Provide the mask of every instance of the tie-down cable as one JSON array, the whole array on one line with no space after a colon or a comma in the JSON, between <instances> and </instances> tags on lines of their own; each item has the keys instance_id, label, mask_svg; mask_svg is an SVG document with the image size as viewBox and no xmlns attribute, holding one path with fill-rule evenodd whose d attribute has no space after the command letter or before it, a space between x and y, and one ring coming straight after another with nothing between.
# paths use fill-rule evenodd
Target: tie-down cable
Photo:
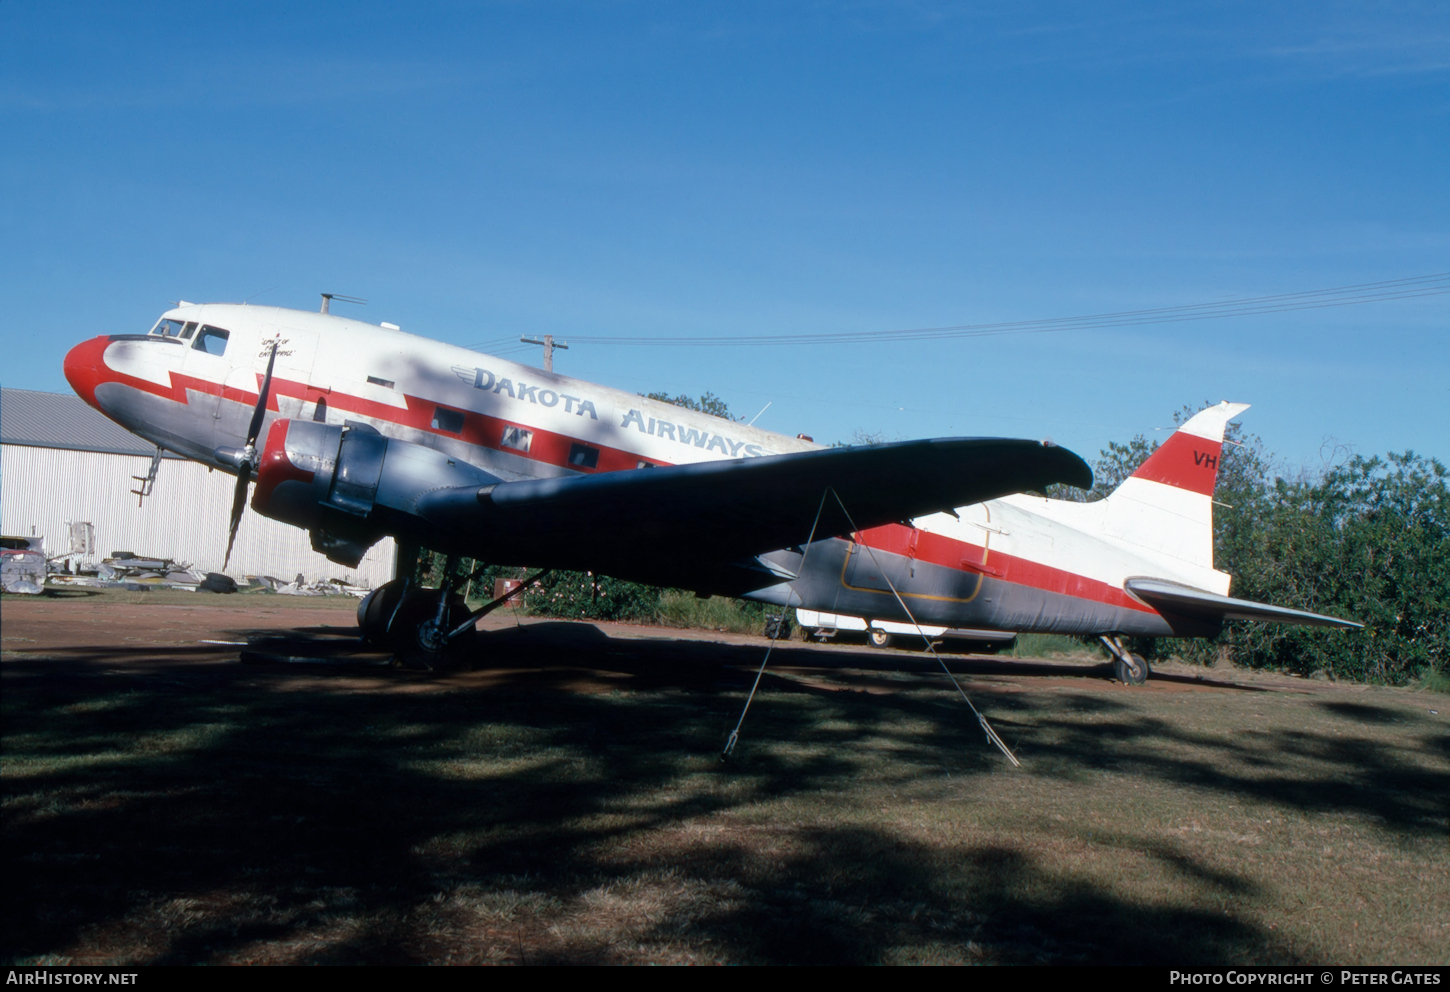
<instances>
[{"instance_id":1,"label":"tie-down cable","mask_svg":"<svg viewBox=\"0 0 1450 992\"><path fill-rule=\"evenodd\" d=\"M770 643L743 707L735 728L731 731L721 755L722 762L731 755L738 740L740 729L762 678L771 653L781 630L785 626L783 613L780 621L772 625ZM802 549L802 559L797 572L797 577L805 572L805 566L827 496L833 490L829 486L823 493L806 543ZM782 610L789 609L793 591L793 584L788 588Z\"/></svg>"},{"instance_id":2,"label":"tie-down cable","mask_svg":"<svg viewBox=\"0 0 1450 992\"><path fill-rule=\"evenodd\" d=\"M1020 767L1020 762L995 731L985 717L975 706L959 682L936 651L934 642L926 634L885 570L881 566L869 544L861 544L866 550L877 570L886 582L898 604L922 637L928 650L978 721L988 741L995 745L1015 767ZM740 730L762 676L782 624L776 624L771 641L736 726L731 733L721 756L722 761L731 754L737 742ZM834 496L853 532L859 533L849 512L835 489L828 486L825 490L803 554L798 574L805 574L805 562L828 494ZM788 607L790 598L788 594L785 602Z\"/></svg>"}]
</instances>

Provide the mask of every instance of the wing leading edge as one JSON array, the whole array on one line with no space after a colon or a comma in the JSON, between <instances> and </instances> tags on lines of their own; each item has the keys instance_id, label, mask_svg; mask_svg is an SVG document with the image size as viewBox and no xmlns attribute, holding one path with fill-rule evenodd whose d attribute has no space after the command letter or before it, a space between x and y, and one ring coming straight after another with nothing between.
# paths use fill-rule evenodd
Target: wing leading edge
<instances>
[{"instance_id":1,"label":"wing leading edge","mask_svg":"<svg viewBox=\"0 0 1450 992\"><path fill-rule=\"evenodd\" d=\"M867 528L1059 483L1088 488L1093 480L1089 466L1072 451L1039 442L1007 439L947 438L578 476L436 490L418 499L418 513L476 550L469 552L490 561L593 570L622 577L667 582L701 574L704 562L726 563L805 542L819 513L816 539L848 533L853 529L835 499L822 497L834 489L857 528Z\"/></svg>"}]
</instances>

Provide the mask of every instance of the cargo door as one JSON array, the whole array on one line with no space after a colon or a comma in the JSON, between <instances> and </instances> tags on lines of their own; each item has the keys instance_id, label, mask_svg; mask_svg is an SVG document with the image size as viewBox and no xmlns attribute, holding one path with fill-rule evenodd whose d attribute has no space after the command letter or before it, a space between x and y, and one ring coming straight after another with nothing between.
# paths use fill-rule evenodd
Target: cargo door
<instances>
[{"instance_id":1,"label":"cargo door","mask_svg":"<svg viewBox=\"0 0 1450 992\"><path fill-rule=\"evenodd\" d=\"M277 356L275 365L272 392L274 400L268 404L277 408L279 416L293 419L325 421L330 383L317 358L320 336L317 331L280 324L269 324L264 327L260 360L265 370L266 353L272 342L277 341Z\"/></svg>"},{"instance_id":2,"label":"cargo door","mask_svg":"<svg viewBox=\"0 0 1450 992\"><path fill-rule=\"evenodd\" d=\"M878 552L874 559L870 550L852 541L848 553L848 561L843 573L843 584L852 590L879 592L890 594L892 590L877 562L879 559L881 566L890 567L892 556ZM893 574L892 580L898 583L897 588L900 589L899 578Z\"/></svg>"}]
</instances>

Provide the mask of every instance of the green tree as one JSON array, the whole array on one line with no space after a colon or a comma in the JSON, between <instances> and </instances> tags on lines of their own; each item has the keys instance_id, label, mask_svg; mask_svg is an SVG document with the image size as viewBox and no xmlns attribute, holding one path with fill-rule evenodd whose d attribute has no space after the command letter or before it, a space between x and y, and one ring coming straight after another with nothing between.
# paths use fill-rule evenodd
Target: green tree
<instances>
[{"instance_id":1,"label":"green tree","mask_svg":"<svg viewBox=\"0 0 1450 992\"><path fill-rule=\"evenodd\" d=\"M1450 650L1450 506L1444 465L1409 452L1378 458L1348 457L1343 463L1285 478L1261 440L1232 421L1227 427L1214 498L1215 567L1234 576L1232 596L1351 619L1366 624L1362 632L1263 623L1233 622L1216 639L1175 641L1173 651L1191 659L1209 662L1225 650L1239 664L1307 673L1323 670L1340 677L1395 683L1442 672ZM1159 447L1140 434L1127 444L1110 443L1097 460L1093 490L1085 492L1055 486L1055 497L1091 502L1109 495ZM1173 416L1175 426L1184 422L1195 410L1186 406ZM1151 656L1155 645L1139 642L1138 647Z\"/></svg>"},{"instance_id":2,"label":"green tree","mask_svg":"<svg viewBox=\"0 0 1450 992\"><path fill-rule=\"evenodd\" d=\"M729 420L741 419L732 416L725 401L711 392L708 391L698 398L693 398L683 394L671 397L665 392L661 391L645 394L647 398Z\"/></svg>"}]
</instances>

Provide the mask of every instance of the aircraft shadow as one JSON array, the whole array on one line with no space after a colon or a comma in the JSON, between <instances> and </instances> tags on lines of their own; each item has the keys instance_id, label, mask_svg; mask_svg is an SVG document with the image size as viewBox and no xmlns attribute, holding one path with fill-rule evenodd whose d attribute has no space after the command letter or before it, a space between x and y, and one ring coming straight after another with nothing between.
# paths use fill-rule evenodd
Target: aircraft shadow
<instances>
[{"instance_id":1,"label":"aircraft shadow","mask_svg":"<svg viewBox=\"0 0 1450 992\"><path fill-rule=\"evenodd\" d=\"M246 958L273 944L305 963L587 963L638 960L638 947L684 941L737 963L868 964L944 944L994 963L1185 964L1299 960L1245 913L1127 897L1015 846L918 839L857 823L753 824L749 810L851 791L864 747L888 747L903 787L933 775L972 778L1011 774L922 659L853 655L847 664L823 652L778 648L735 760L716 760L764 646L610 637L590 625L556 624L480 638L483 666L461 674L384 670L339 628L252 633L260 664L227 664L236 646L83 647L5 663L5 957L11 964L100 947L122 960L177 965ZM1048 779L1115 767L1154 781L1267 800L1301 810L1375 816L1404 837L1442 833L1450 776L1403 764L1392 754L1356 737L1277 732L1257 751L1313 754L1330 769L1321 779L1243 762L1252 745L1210 737L1100 697L1070 695L1050 707L1019 692L990 698L993 722ZM608 920L610 899L654 887L695 908L639 918L626 941L554 925L561 907L594 906ZM1148 855L1233 904L1256 893L1252 880L1157 842ZM1081 675L1083 666L952 658L952 669L971 675ZM715 838L699 824L741 816L739 831ZM298 666L279 657L332 662Z\"/></svg>"}]
</instances>

